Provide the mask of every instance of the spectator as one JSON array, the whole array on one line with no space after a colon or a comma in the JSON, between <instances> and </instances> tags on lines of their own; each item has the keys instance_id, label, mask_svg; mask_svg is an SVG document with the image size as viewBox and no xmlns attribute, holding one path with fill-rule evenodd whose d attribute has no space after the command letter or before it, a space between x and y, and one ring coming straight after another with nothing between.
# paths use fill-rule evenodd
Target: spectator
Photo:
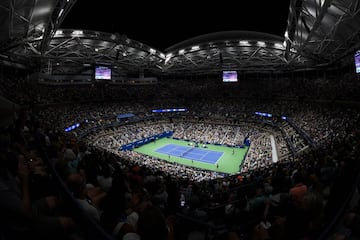
<instances>
[{"instance_id":1,"label":"spectator","mask_svg":"<svg viewBox=\"0 0 360 240\"><path fill-rule=\"evenodd\" d=\"M52 197L43 198L35 202L31 202L29 183L29 172L24 155L20 154L16 158L10 159L1 154L0 175L0 212L1 210L0 220L4 239L22 239L32 237L30 238L43 239L61 239L65 238L75 230L75 223L71 217L54 215L52 209L56 207L56 198ZM17 162L16 176L11 173L11 166L5 163Z\"/></svg>"},{"instance_id":2,"label":"spectator","mask_svg":"<svg viewBox=\"0 0 360 240\"><path fill-rule=\"evenodd\" d=\"M75 198L81 207L85 212L89 216L99 222L100 218L102 212L100 208L100 203L106 195L106 193L97 188L91 186L87 187L84 177L78 173L73 173L68 176L66 180L67 185Z\"/></svg>"}]
</instances>

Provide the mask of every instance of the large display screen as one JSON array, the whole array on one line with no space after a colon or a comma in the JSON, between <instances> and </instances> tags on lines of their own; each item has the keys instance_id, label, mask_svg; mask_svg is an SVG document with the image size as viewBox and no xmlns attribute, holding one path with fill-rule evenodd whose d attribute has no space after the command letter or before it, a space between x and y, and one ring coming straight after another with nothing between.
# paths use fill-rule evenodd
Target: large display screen
<instances>
[{"instance_id":1,"label":"large display screen","mask_svg":"<svg viewBox=\"0 0 360 240\"><path fill-rule=\"evenodd\" d=\"M355 54L354 59L355 57L355 65L356 73L360 73L360 50L358 50Z\"/></svg>"},{"instance_id":2,"label":"large display screen","mask_svg":"<svg viewBox=\"0 0 360 240\"><path fill-rule=\"evenodd\" d=\"M237 71L223 71L222 76L222 81L225 82L237 82L238 80Z\"/></svg>"},{"instance_id":3,"label":"large display screen","mask_svg":"<svg viewBox=\"0 0 360 240\"><path fill-rule=\"evenodd\" d=\"M111 67L107 66L100 65L96 65L95 68L95 80L111 80Z\"/></svg>"}]
</instances>

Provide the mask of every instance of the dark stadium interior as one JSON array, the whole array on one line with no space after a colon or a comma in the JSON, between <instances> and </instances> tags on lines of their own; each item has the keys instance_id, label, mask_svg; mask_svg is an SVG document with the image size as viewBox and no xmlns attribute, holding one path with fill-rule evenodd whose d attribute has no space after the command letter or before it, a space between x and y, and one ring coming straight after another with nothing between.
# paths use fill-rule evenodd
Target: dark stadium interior
<instances>
[{"instance_id":1,"label":"dark stadium interior","mask_svg":"<svg viewBox=\"0 0 360 240\"><path fill-rule=\"evenodd\" d=\"M125 240L316 240L360 239L360 196L359 192L360 116L360 0L303 0L248 2L236 8L228 5L192 6L192 1L165 5L124 1L121 10L103 1L65 0L52 1L46 0L28 1L0 0L0 239Z\"/></svg>"}]
</instances>

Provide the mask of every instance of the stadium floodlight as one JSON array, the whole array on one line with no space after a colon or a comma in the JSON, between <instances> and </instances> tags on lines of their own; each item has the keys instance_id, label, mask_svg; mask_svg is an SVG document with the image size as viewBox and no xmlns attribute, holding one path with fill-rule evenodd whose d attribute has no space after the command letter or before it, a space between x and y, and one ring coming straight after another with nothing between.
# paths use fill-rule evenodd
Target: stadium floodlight
<instances>
[{"instance_id":1,"label":"stadium floodlight","mask_svg":"<svg viewBox=\"0 0 360 240\"><path fill-rule=\"evenodd\" d=\"M265 47L266 43L265 45L265 42L261 41L257 41L257 45L263 47Z\"/></svg>"},{"instance_id":2,"label":"stadium floodlight","mask_svg":"<svg viewBox=\"0 0 360 240\"><path fill-rule=\"evenodd\" d=\"M151 53L149 54L155 54L156 52L156 50L151 48L150 48L149 52Z\"/></svg>"},{"instance_id":3,"label":"stadium floodlight","mask_svg":"<svg viewBox=\"0 0 360 240\"><path fill-rule=\"evenodd\" d=\"M197 44L195 47L194 45L191 49L192 51L196 51L200 49L200 48Z\"/></svg>"},{"instance_id":4,"label":"stadium floodlight","mask_svg":"<svg viewBox=\"0 0 360 240\"><path fill-rule=\"evenodd\" d=\"M274 46L275 48L282 49L284 48L284 45L281 43L275 43Z\"/></svg>"},{"instance_id":5,"label":"stadium floodlight","mask_svg":"<svg viewBox=\"0 0 360 240\"><path fill-rule=\"evenodd\" d=\"M63 35L63 30L57 30L55 34L55 36L62 35Z\"/></svg>"},{"instance_id":6,"label":"stadium floodlight","mask_svg":"<svg viewBox=\"0 0 360 240\"><path fill-rule=\"evenodd\" d=\"M81 30L74 30L72 33L73 37L74 36L82 35L83 33L83 31Z\"/></svg>"},{"instance_id":7,"label":"stadium floodlight","mask_svg":"<svg viewBox=\"0 0 360 240\"><path fill-rule=\"evenodd\" d=\"M249 45L249 41L243 40L242 39L239 43L241 44L239 45L247 45L245 46Z\"/></svg>"}]
</instances>

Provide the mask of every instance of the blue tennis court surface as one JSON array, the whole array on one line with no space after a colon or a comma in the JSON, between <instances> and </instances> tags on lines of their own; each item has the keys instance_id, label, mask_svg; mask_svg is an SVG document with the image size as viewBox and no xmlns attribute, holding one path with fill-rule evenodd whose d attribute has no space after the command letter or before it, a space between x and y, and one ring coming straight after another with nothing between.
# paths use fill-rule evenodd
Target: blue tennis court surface
<instances>
[{"instance_id":1,"label":"blue tennis court surface","mask_svg":"<svg viewBox=\"0 0 360 240\"><path fill-rule=\"evenodd\" d=\"M212 164L216 163L221 156L222 156L223 152L214 151L196 147L192 147L182 146L174 144L168 144L155 150L156 152L184 158L193 160Z\"/></svg>"}]
</instances>

